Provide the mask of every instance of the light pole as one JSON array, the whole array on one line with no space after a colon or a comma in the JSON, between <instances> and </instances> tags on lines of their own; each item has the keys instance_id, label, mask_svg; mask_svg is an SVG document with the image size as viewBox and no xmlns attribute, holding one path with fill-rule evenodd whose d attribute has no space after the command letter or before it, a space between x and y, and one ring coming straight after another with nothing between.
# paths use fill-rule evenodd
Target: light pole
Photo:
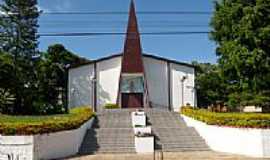
<instances>
[{"instance_id":1,"label":"light pole","mask_svg":"<svg viewBox=\"0 0 270 160\"><path fill-rule=\"evenodd\" d=\"M95 76L92 75L90 78L91 84L91 98L93 111L96 112L95 99L96 98L95 93L96 81L97 81L95 77Z\"/></svg>"},{"instance_id":2,"label":"light pole","mask_svg":"<svg viewBox=\"0 0 270 160\"><path fill-rule=\"evenodd\" d=\"M186 86L187 89L191 90L192 94L192 101L193 105L192 103L191 106L196 107L197 106L196 103L195 98L196 100L195 96L196 94L196 90L194 86Z\"/></svg>"},{"instance_id":3,"label":"light pole","mask_svg":"<svg viewBox=\"0 0 270 160\"><path fill-rule=\"evenodd\" d=\"M69 112L68 107L68 79L69 77L68 70L70 66L70 64L66 64L64 67L65 71L64 76L65 74L64 79L65 86L64 91L64 105L65 113L68 113Z\"/></svg>"},{"instance_id":4,"label":"light pole","mask_svg":"<svg viewBox=\"0 0 270 160\"><path fill-rule=\"evenodd\" d=\"M180 81L181 81L181 88L182 98L181 96L182 102L182 106L184 106L184 84L185 80L189 77L187 75L185 76L183 76Z\"/></svg>"}]
</instances>

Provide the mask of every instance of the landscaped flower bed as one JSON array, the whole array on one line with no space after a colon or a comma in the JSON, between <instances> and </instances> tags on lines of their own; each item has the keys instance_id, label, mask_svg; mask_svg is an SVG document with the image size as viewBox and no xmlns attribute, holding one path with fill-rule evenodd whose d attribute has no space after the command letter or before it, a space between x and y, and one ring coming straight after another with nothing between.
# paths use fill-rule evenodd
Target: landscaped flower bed
<instances>
[{"instance_id":1,"label":"landscaped flower bed","mask_svg":"<svg viewBox=\"0 0 270 160\"><path fill-rule=\"evenodd\" d=\"M104 109L119 109L119 106L117 104L109 103L107 105L106 103L104 107L106 108Z\"/></svg>"},{"instance_id":2,"label":"landscaped flower bed","mask_svg":"<svg viewBox=\"0 0 270 160\"><path fill-rule=\"evenodd\" d=\"M190 107L182 107L181 109L181 113L185 115L193 118L200 121L204 122L209 125L227 126L231 127L244 128L270 128L270 114L254 113L221 113L211 112L207 110L203 109L198 109Z\"/></svg>"},{"instance_id":3,"label":"landscaped flower bed","mask_svg":"<svg viewBox=\"0 0 270 160\"><path fill-rule=\"evenodd\" d=\"M64 114L45 116L18 116L0 115L0 134L5 135L30 135L37 134L50 133L62 131L67 130L77 129L78 128L92 117L94 114L90 107L79 107L81 108L77 108L71 109L69 114Z\"/></svg>"}]
</instances>

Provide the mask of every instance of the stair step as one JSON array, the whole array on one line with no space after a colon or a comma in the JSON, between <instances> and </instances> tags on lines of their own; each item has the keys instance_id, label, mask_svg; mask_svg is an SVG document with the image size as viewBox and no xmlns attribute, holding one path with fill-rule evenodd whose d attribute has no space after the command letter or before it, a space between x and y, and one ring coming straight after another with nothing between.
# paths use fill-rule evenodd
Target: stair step
<instances>
[{"instance_id":1,"label":"stair step","mask_svg":"<svg viewBox=\"0 0 270 160\"><path fill-rule=\"evenodd\" d=\"M162 111L155 110L151 110L147 115L148 115L149 122L152 126L156 139L155 140L155 148L157 149L161 149L161 147L163 151L175 152L173 151L200 151L209 150L209 148L206 144L204 140L193 127L188 127L184 121L180 116L179 113L166 112Z\"/></svg>"},{"instance_id":2,"label":"stair step","mask_svg":"<svg viewBox=\"0 0 270 160\"><path fill-rule=\"evenodd\" d=\"M134 132L131 123L130 113L126 111L120 110L115 110L113 111L105 111L97 115L97 119L94 124L93 129L88 130L87 134L85 135L83 143L80 148L80 154L88 154L111 153L135 153L134 142Z\"/></svg>"},{"instance_id":3,"label":"stair step","mask_svg":"<svg viewBox=\"0 0 270 160\"><path fill-rule=\"evenodd\" d=\"M205 143L205 142L202 138L200 139L198 138L193 140L181 139L160 139L156 141L161 141L163 143L172 143L170 144L177 143Z\"/></svg>"},{"instance_id":4,"label":"stair step","mask_svg":"<svg viewBox=\"0 0 270 160\"><path fill-rule=\"evenodd\" d=\"M134 132L131 123L131 110L125 110L117 109L115 110L106 110L98 114L93 129L88 130L87 134L85 135L83 143L80 148L80 154L96 154L103 153L101 154L112 153L135 153ZM209 151L209 147L207 146L205 142L195 129L187 126L183 119L180 117L179 113L173 113L169 111L165 110L151 109L147 109L147 123L151 125L153 132L155 135L155 149L161 149L168 152L185 151Z\"/></svg>"},{"instance_id":5,"label":"stair step","mask_svg":"<svg viewBox=\"0 0 270 160\"><path fill-rule=\"evenodd\" d=\"M80 153L81 155L96 154L119 154L126 153L124 154L129 153L135 153L135 149L129 149L113 150L99 150L101 149L97 150L93 149L94 150L88 149L86 150L81 150Z\"/></svg>"},{"instance_id":6,"label":"stair step","mask_svg":"<svg viewBox=\"0 0 270 160\"><path fill-rule=\"evenodd\" d=\"M199 151L209 151L209 149L207 148L163 148L162 151L165 152L184 152Z\"/></svg>"}]
</instances>

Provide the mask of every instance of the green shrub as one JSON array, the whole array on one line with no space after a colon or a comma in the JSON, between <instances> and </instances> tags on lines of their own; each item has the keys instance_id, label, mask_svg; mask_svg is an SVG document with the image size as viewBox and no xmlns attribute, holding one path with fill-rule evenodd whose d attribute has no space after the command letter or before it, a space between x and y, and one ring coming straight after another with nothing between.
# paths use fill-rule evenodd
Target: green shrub
<instances>
[{"instance_id":1,"label":"green shrub","mask_svg":"<svg viewBox=\"0 0 270 160\"><path fill-rule=\"evenodd\" d=\"M109 104L105 104L104 108L105 106L105 109L118 109L120 107L116 104L108 103Z\"/></svg>"},{"instance_id":2,"label":"green shrub","mask_svg":"<svg viewBox=\"0 0 270 160\"><path fill-rule=\"evenodd\" d=\"M198 109L190 107L182 107L181 109L181 113L185 115L206 123L207 124L212 125L225 126L241 128L270 128L270 114L256 113L221 113L211 112L207 110L203 109Z\"/></svg>"},{"instance_id":3,"label":"green shrub","mask_svg":"<svg viewBox=\"0 0 270 160\"><path fill-rule=\"evenodd\" d=\"M70 110L70 113L66 114L53 115L47 116L17 116L1 115L0 118L0 134L7 135L27 135L38 134L51 133L60 131L76 129L78 128L92 117L94 116L94 114L90 107L78 107L80 108L75 108Z\"/></svg>"}]
</instances>

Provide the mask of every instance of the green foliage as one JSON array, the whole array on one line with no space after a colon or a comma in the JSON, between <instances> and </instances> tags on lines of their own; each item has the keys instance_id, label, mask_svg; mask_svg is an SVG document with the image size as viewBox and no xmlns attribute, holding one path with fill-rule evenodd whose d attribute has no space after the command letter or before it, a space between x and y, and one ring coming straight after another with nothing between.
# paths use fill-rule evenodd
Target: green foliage
<instances>
[{"instance_id":1,"label":"green foliage","mask_svg":"<svg viewBox=\"0 0 270 160\"><path fill-rule=\"evenodd\" d=\"M270 39L270 0L252 0L248 1L238 0L222 0L216 2L214 15L211 22L212 29L211 36L212 40L216 41L218 46L217 50L217 54L219 58L219 66L222 77L226 85L226 92L228 96L226 101L229 107L234 108L245 105L259 105L265 107L269 107L270 97L269 91L270 85L270 47L269 43Z\"/></svg>"},{"instance_id":2,"label":"green foliage","mask_svg":"<svg viewBox=\"0 0 270 160\"><path fill-rule=\"evenodd\" d=\"M13 67L12 57L8 54L1 52L0 53L0 112L3 111L7 111L9 106L14 104L14 96L12 93L13 89L9 87L14 83L14 76L12 75Z\"/></svg>"},{"instance_id":3,"label":"green foliage","mask_svg":"<svg viewBox=\"0 0 270 160\"><path fill-rule=\"evenodd\" d=\"M225 102L226 100L226 89L225 91L226 86L220 73L220 71L217 65L212 64L208 63L202 63L195 62L191 63L196 67L196 77L195 81L197 94L198 104L201 107L206 107L212 104L214 104L218 102Z\"/></svg>"},{"instance_id":4,"label":"green foliage","mask_svg":"<svg viewBox=\"0 0 270 160\"><path fill-rule=\"evenodd\" d=\"M94 116L94 114L90 108L91 107L79 107L81 108L77 108L71 109L69 114L63 114L47 116L17 116L1 115L0 118L0 134L5 135L27 135L40 134L56 132L67 130L70 130L78 128L84 123Z\"/></svg>"},{"instance_id":5,"label":"green foliage","mask_svg":"<svg viewBox=\"0 0 270 160\"><path fill-rule=\"evenodd\" d=\"M181 109L181 113L185 115L206 123L210 125L226 126L230 127L245 128L270 128L270 114L254 113L219 113L207 111L206 109L199 109L188 107L182 107Z\"/></svg>"},{"instance_id":6,"label":"green foliage","mask_svg":"<svg viewBox=\"0 0 270 160\"><path fill-rule=\"evenodd\" d=\"M27 63L18 63L24 60L19 58L16 65L17 70L15 76L14 60L11 55L0 51L0 91L4 94L1 94L0 99L0 112L8 114L17 114L38 115L55 114L60 113L67 112L67 108L64 107L67 106L67 97L66 93L67 89L67 69L68 65L73 65L87 62L86 60L79 57L67 50L60 44L49 46L48 53L43 53L41 58L34 61L33 66L35 72L30 74L34 74L34 78L30 84L26 77L31 77L26 70L31 70L28 65L24 65ZM17 98L17 104L21 104L16 107L14 104Z\"/></svg>"},{"instance_id":7,"label":"green foliage","mask_svg":"<svg viewBox=\"0 0 270 160\"><path fill-rule=\"evenodd\" d=\"M4 13L3 17L0 20L0 50L5 51L14 55L25 57L27 59L31 59L33 55L38 54L37 50L38 46L38 40L37 42L38 37L37 33L38 27L38 22L39 12L37 6L37 0L3 0L0 6L0 10Z\"/></svg>"},{"instance_id":8,"label":"green foliage","mask_svg":"<svg viewBox=\"0 0 270 160\"><path fill-rule=\"evenodd\" d=\"M39 12L37 8L37 0L3 0L0 6L0 10L5 14L0 19L0 53L9 54L2 57L1 61L5 63L10 62L12 67L2 69L7 73L0 81L4 86L0 86L1 90L6 90L15 97L14 105L12 113L21 113L28 110L26 108L30 110L34 107L32 101L37 98L37 88L36 71L34 65L33 57L39 55L39 52L37 51L38 41L37 31L38 27L38 20ZM10 78L10 82L6 81Z\"/></svg>"},{"instance_id":9,"label":"green foliage","mask_svg":"<svg viewBox=\"0 0 270 160\"><path fill-rule=\"evenodd\" d=\"M270 0L251 0L247 1L239 0L222 0L216 2L215 12L211 22L212 29L211 38L218 44L217 53L219 60L219 67L221 70L221 74L224 80L227 85L226 90L229 96L227 101L229 105L236 106L247 103L251 103L255 105L259 104L264 105L269 103L269 94L265 94L265 92L269 92L270 88L270 42Z\"/></svg>"},{"instance_id":10,"label":"green foliage","mask_svg":"<svg viewBox=\"0 0 270 160\"><path fill-rule=\"evenodd\" d=\"M3 112L3 113L7 113L11 112L12 106L14 103L15 98L14 95L13 95L7 90L1 89L0 87L0 113Z\"/></svg>"},{"instance_id":11,"label":"green foliage","mask_svg":"<svg viewBox=\"0 0 270 160\"><path fill-rule=\"evenodd\" d=\"M63 46L58 44L50 46L47 53L40 53L38 50L38 37L37 33L38 27L38 18L40 13L38 10L37 0L4 0L0 5L0 10L4 13L0 15L0 87L1 94L0 99L0 112L2 113L22 115L20 114L33 115L60 113L67 112L67 97L66 93L67 87L67 65L72 65L85 62L86 60L79 57L66 50Z\"/></svg>"},{"instance_id":12,"label":"green foliage","mask_svg":"<svg viewBox=\"0 0 270 160\"><path fill-rule=\"evenodd\" d=\"M108 103L109 104L105 104L104 108L105 106L105 109L118 109L120 107L116 104Z\"/></svg>"},{"instance_id":13,"label":"green foliage","mask_svg":"<svg viewBox=\"0 0 270 160\"><path fill-rule=\"evenodd\" d=\"M67 90L68 75L67 71L68 69L67 67L71 65L77 65L75 64L85 63L87 60L80 57L67 50L63 45L59 44L55 44L48 47L48 49L46 53L44 53L44 57L42 62L38 64L37 68L38 72L38 77L40 85L39 88L40 95L43 95L40 98L42 102L46 102L53 106L57 106L61 105L63 106L67 106L67 94L66 96Z\"/></svg>"}]
</instances>

